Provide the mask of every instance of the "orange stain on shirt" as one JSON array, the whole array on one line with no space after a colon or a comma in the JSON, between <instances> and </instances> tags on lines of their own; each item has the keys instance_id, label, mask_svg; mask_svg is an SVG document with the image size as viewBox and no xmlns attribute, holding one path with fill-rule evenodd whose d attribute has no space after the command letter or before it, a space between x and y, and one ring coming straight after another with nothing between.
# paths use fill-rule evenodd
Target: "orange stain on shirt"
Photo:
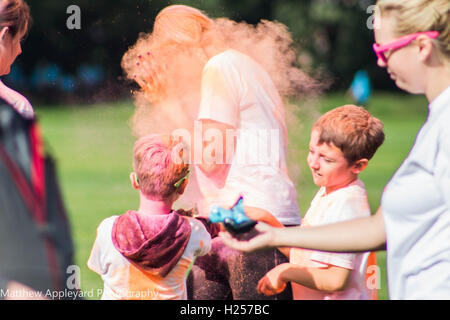
<instances>
[{"instance_id":1,"label":"orange stain on shirt","mask_svg":"<svg viewBox=\"0 0 450 320\"><path fill-rule=\"evenodd\" d=\"M133 300L153 300L158 299L158 295L157 284L162 282L164 278L150 273L138 268L131 264L129 266L128 286L128 290L126 299Z\"/></svg>"}]
</instances>

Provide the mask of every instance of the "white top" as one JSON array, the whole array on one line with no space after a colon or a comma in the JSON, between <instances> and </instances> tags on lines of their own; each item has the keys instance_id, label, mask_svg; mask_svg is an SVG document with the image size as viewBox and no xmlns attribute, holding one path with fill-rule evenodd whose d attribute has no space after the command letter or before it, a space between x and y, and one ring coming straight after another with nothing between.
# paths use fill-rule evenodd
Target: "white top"
<instances>
[{"instance_id":1,"label":"white top","mask_svg":"<svg viewBox=\"0 0 450 320\"><path fill-rule=\"evenodd\" d=\"M413 147L408 156L388 184L382 196L382 206L387 238L387 261L390 299L450 299L450 116L450 86L430 104L428 119L420 131Z\"/></svg>"},{"instance_id":2,"label":"white top","mask_svg":"<svg viewBox=\"0 0 450 320\"><path fill-rule=\"evenodd\" d=\"M365 282L366 266L369 253L359 253L355 254L347 253L331 253L295 248L290 249L290 263L311 268L324 268L330 265L352 270L346 290L330 293L311 289L293 282L292 283L293 296L295 300L354 300L369 299L367 288ZM366 191L362 182L358 180L345 187L337 190L326 196L324 186L320 189L312 201L311 205L302 221L302 228L324 225L352 219L370 216L370 209Z\"/></svg>"},{"instance_id":3,"label":"white top","mask_svg":"<svg viewBox=\"0 0 450 320\"><path fill-rule=\"evenodd\" d=\"M191 235L185 251L177 264L169 273L166 277L158 276L137 268L126 259L114 246L111 235L114 222L118 216L113 216L104 220L99 226L97 230L97 236L87 264L89 268L100 275L104 283L104 288L101 300L187 300L186 281L186 273L195 257L204 255L209 252L211 244L211 239L209 234L201 222L193 218L183 217L189 220L191 227Z\"/></svg>"},{"instance_id":4,"label":"white top","mask_svg":"<svg viewBox=\"0 0 450 320\"><path fill-rule=\"evenodd\" d=\"M236 149L225 181L218 183L208 178L197 167L196 174L198 184L204 200L200 207L200 212L204 215L208 215L211 205L231 206L240 195L244 195L244 205L265 209L275 216L282 224L300 224L300 219L296 190L287 173L286 159L287 133L284 118L284 107L281 99L271 79L264 69L248 56L233 50L228 50L209 59L203 71L201 101L198 120L208 119L227 124L235 128L236 132ZM233 138L229 138L226 143L233 142Z\"/></svg>"},{"instance_id":5,"label":"white top","mask_svg":"<svg viewBox=\"0 0 450 320\"><path fill-rule=\"evenodd\" d=\"M0 98L4 99L7 102L12 106L24 117L31 120L34 116L34 112L32 107L28 100L24 96L8 87L0 80Z\"/></svg>"}]
</instances>

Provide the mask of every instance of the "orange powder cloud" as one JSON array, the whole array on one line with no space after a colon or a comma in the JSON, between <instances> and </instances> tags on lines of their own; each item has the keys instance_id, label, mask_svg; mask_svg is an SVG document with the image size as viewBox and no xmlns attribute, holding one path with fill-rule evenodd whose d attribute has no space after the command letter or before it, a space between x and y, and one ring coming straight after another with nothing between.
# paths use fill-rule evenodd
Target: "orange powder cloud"
<instances>
[{"instance_id":1,"label":"orange powder cloud","mask_svg":"<svg viewBox=\"0 0 450 320\"><path fill-rule=\"evenodd\" d=\"M140 136L152 133L171 133L174 129L183 128L192 132L200 101L200 89L202 70L208 59L202 46L179 44L168 41L158 34L143 34L138 40L125 54L122 60L122 66L129 80L135 81L139 84L141 89L134 93L136 110L131 120L131 124L134 135ZM202 37L215 44L217 53L230 48L241 52L251 57L262 66L269 74L282 97L305 95L317 92L320 88L320 84L296 65L297 53L293 47L293 40L286 26L277 22L263 20L258 25L254 26L244 22L238 23L226 18L220 18L213 20L212 26ZM278 110L279 115L285 115L285 110Z\"/></svg>"}]
</instances>

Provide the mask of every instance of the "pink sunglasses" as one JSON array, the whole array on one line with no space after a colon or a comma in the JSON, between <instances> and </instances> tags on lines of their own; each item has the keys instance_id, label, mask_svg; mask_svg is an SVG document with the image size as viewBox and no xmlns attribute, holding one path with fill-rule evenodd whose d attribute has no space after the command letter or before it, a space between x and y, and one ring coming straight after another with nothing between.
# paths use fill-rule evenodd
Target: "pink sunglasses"
<instances>
[{"instance_id":1,"label":"pink sunglasses","mask_svg":"<svg viewBox=\"0 0 450 320\"><path fill-rule=\"evenodd\" d=\"M407 35L396 40L390 43L384 45L380 45L376 43L373 44L373 49L378 59L380 59L385 63L387 63L387 58L385 52L396 50L408 45L420 35L425 35L435 40L440 34L436 31L429 31L427 32L420 32Z\"/></svg>"}]
</instances>

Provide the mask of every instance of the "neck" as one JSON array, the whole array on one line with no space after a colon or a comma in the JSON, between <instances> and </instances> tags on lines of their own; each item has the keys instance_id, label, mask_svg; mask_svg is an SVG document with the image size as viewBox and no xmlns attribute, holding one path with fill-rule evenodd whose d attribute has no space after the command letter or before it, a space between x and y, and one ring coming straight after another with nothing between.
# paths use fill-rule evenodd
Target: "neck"
<instances>
[{"instance_id":1,"label":"neck","mask_svg":"<svg viewBox=\"0 0 450 320\"><path fill-rule=\"evenodd\" d=\"M174 201L172 199L162 200L155 200L148 198L149 197L141 193L140 194L140 204L138 212L141 214L150 215L160 215L169 214L172 210L172 206Z\"/></svg>"},{"instance_id":2,"label":"neck","mask_svg":"<svg viewBox=\"0 0 450 320\"><path fill-rule=\"evenodd\" d=\"M446 89L450 86L450 63L447 63L440 67L432 69L429 73L429 79L425 94L430 104L436 98Z\"/></svg>"},{"instance_id":3,"label":"neck","mask_svg":"<svg viewBox=\"0 0 450 320\"><path fill-rule=\"evenodd\" d=\"M355 176L342 183L341 184L328 187L325 187L325 195L328 195L335 191L340 189L346 187L352 183L357 180L357 178L359 177Z\"/></svg>"}]
</instances>

